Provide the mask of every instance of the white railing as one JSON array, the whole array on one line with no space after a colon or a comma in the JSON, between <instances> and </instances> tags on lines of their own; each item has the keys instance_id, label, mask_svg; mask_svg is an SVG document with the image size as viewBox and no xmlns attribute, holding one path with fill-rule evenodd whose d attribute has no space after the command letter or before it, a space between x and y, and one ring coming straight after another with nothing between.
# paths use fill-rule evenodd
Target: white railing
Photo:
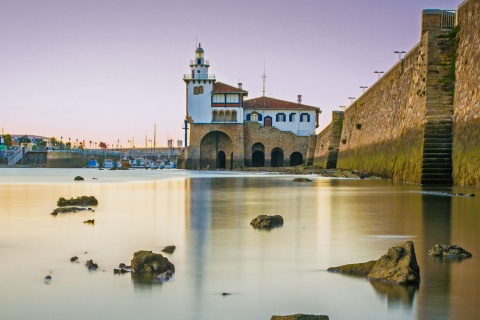
<instances>
[{"instance_id":1,"label":"white railing","mask_svg":"<svg viewBox=\"0 0 480 320\"><path fill-rule=\"evenodd\" d=\"M192 74L184 74L184 79L187 80L215 80L215 75L196 74L195 73L192 77Z\"/></svg>"},{"instance_id":2,"label":"white railing","mask_svg":"<svg viewBox=\"0 0 480 320\"><path fill-rule=\"evenodd\" d=\"M8 160L8 165L11 166L16 164L22 157L22 148L18 148L13 154L13 155L10 156Z\"/></svg>"},{"instance_id":3,"label":"white railing","mask_svg":"<svg viewBox=\"0 0 480 320\"><path fill-rule=\"evenodd\" d=\"M441 29L449 29L455 27L457 23L457 19L456 17L457 15L455 10L442 10L441 17Z\"/></svg>"}]
</instances>

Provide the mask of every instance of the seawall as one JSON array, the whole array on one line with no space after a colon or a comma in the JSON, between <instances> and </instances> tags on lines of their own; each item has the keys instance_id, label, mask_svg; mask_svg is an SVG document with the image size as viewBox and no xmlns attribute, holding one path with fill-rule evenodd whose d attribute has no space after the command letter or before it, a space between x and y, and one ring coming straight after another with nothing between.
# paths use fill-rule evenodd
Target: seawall
<instances>
[{"instance_id":1,"label":"seawall","mask_svg":"<svg viewBox=\"0 0 480 320\"><path fill-rule=\"evenodd\" d=\"M457 12L460 31L456 37L456 28L442 28L442 10L424 10L420 42L361 96L345 110L342 126L334 125L339 120L333 115L331 124L318 134L315 150L314 164L326 167L362 170L397 181L420 183L436 183L453 184L480 186L480 87L480 0L464 1ZM328 160L336 158L335 162L327 164Z\"/></svg>"}]
</instances>

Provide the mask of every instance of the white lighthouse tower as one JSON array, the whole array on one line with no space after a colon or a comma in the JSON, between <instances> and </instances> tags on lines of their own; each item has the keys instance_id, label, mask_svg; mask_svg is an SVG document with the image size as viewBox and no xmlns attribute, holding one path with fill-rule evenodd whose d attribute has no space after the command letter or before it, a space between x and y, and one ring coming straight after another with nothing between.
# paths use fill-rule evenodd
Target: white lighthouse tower
<instances>
[{"instance_id":1,"label":"white lighthouse tower","mask_svg":"<svg viewBox=\"0 0 480 320\"><path fill-rule=\"evenodd\" d=\"M208 75L209 61L204 59L204 51L200 43L195 52L195 60L190 61L191 74L184 74L184 80L186 84L187 94L186 117L188 122L198 124L207 123L211 123L212 116L211 111L211 105L212 91L215 80L215 75Z\"/></svg>"}]
</instances>

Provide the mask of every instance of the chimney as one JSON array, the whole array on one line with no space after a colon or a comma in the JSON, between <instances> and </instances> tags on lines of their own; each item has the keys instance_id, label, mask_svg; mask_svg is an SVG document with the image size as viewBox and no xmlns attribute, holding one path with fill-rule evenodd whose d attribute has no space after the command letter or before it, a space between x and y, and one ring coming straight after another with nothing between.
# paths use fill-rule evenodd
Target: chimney
<instances>
[{"instance_id":1,"label":"chimney","mask_svg":"<svg viewBox=\"0 0 480 320\"><path fill-rule=\"evenodd\" d=\"M238 89L243 90L242 85L242 83L238 83Z\"/></svg>"},{"instance_id":2,"label":"chimney","mask_svg":"<svg viewBox=\"0 0 480 320\"><path fill-rule=\"evenodd\" d=\"M302 95L298 95L297 98L298 98L297 101L300 105L302 102Z\"/></svg>"}]
</instances>

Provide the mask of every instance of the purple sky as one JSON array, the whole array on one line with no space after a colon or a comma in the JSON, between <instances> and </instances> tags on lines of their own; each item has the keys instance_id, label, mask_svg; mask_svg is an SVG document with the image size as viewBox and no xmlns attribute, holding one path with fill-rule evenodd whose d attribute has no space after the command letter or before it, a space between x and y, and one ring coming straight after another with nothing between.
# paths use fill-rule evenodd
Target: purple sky
<instances>
[{"instance_id":1,"label":"purple sky","mask_svg":"<svg viewBox=\"0 0 480 320\"><path fill-rule=\"evenodd\" d=\"M279 0L253 1L88 0L0 0L0 126L5 133L41 135L110 143L127 146L133 137L137 146L145 146L145 136L153 141L153 127L157 124L157 145L166 145L167 139L183 139L182 125L185 114L185 87L182 74L189 72L189 61L194 58L195 35L205 50L205 58L211 62L210 72L220 81L234 86L241 81L250 98L261 96L263 66L265 61L267 78L266 90L267 96L295 102L297 94L303 94L303 103L322 108L319 131L330 122L332 110L349 103L348 97L361 95L360 85L370 86L377 78L373 71L388 71L398 60L395 50L409 51L420 39L421 10L426 8L455 9L463 0L405 0L283 1Z\"/></svg>"}]
</instances>

